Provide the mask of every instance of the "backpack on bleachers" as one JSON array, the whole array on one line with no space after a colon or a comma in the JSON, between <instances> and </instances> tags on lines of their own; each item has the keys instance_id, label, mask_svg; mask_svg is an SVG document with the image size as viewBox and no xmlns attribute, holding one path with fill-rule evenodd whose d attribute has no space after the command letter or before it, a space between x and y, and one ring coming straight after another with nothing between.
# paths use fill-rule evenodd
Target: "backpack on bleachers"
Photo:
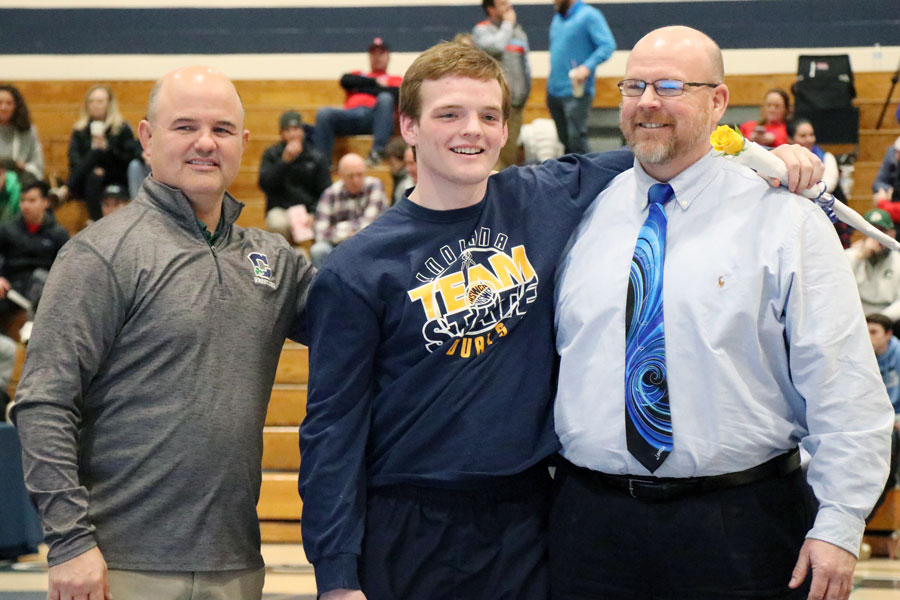
<instances>
[{"instance_id":1,"label":"backpack on bleachers","mask_svg":"<svg viewBox=\"0 0 900 600\"><path fill-rule=\"evenodd\" d=\"M800 55L798 59L798 70L797 79L792 86L795 101L794 116L808 118L816 130L817 144L858 144L859 108L852 105L856 93L849 55Z\"/></svg>"},{"instance_id":2,"label":"backpack on bleachers","mask_svg":"<svg viewBox=\"0 0 900 600\"><path fill-rule=\"evenodd\" d=\"M853 73L851 68L849 54L841 55L800 55L798 59L798 68L797 79L793 86L796 108L817 110L850 108L856 95Z\"/></svg>"}]
</instances>

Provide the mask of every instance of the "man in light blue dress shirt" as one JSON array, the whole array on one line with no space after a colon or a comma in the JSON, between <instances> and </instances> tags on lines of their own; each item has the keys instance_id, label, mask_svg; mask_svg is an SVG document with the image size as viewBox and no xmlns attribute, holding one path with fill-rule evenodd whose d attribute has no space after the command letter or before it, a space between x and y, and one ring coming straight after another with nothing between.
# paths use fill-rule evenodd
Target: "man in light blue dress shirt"
<instances>
[{"instance_id":1,"label":"man in light blue dress shirt","mask_svg":"<svg viewBox=\"0 0 900 600\"><path fill-rule=\"evenodd\" d=\"M683 26L654 30L637 43L627 62L619 124L636 158L634 168L616 177L585 215L562 265L557 286L557 346L561 359L555 419L563 450L550 526L550 559L553 597L619 599L848 598L866 516L881 492L887 473L893 412L882 385L853 278L831 223L814 203L779 189L773 189L747 169L710 155L709 134L728 106L720 49L703 33ZM660 181L671 185L675 199L665 204L663 311L667 405L671 427L671 450L652 473L627 450L625 405L626 301L635 242L648 214L648 190ZM805 477L799 466L798 446L811 455ZM808 502L807 480L819 507Z\"/></svg>"}]
</instances>

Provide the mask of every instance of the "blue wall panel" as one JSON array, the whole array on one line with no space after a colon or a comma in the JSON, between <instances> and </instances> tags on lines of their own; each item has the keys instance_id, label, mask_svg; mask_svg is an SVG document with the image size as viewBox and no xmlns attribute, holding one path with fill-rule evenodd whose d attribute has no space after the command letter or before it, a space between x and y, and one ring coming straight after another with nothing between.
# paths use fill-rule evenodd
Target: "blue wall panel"
<instances>
[{"instance_id":1,"label":"blue wall panel","mask_svg":"<svg viewBox=\"0 0 900 600\"><path fill-rule=\"evenodd\" d=\"M142 9L0 9L0 54L173 54L334 53L363 51L373 36L382 35L395 51L415 52L470 28L484 16L479 6L362 7L342 8ZM725 48L814 47L839 47L900 44L900 13L894 0L741 0L737 1L698 2L618 3L601 5L621 49L630 48L639 37L655 27L671 24L686 24L706 31ZM551 4L517 6L518 19L528 33L533 50L547 50L547 29L553 13Z\"/></svg>"}]
</instances>

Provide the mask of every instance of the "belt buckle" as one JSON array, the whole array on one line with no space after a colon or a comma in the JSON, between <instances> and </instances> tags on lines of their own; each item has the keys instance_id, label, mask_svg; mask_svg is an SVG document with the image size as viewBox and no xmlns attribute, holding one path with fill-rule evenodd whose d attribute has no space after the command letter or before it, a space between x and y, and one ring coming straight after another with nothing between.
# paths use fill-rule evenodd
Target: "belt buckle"
<instances>
[{"instance_id":1,"label":"belt buckle","mask_svg":"<svg viewBox=\"0 0 900 600\"><path fill-rule=\"evenodd\" d=\"M631 497L637 500L637 496L635 494L633 484L634 484L634 480L630 478L628 480L628 491Z\"/></svg>"}]
</instances>

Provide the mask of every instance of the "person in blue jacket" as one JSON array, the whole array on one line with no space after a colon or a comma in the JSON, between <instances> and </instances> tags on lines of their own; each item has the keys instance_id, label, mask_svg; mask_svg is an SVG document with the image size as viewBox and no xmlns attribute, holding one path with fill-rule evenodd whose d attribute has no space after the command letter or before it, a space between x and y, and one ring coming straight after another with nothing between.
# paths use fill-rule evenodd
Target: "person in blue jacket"
<instances>
[{"instance_id":1,"label":"person in blue jacket","mask_svg":"<svg viewBox=\"0 0 900 600\"><path fill-rule=\"evenodd\" d=\"M578 0L554 0L555 14L551 22L549 33L550 73L547 82L547 106L556 125L559 138L568 153L588 153L587 128L588 113L593 103L595 87L595 74L597 66L608 60L616 49L615 39L601 11Z\"/></svg>"},{"instance_id":2,"label":"person in blue jacket","mask_svg":"<svg viewBox=\"0 0 900 600\"><path fill-rule=\"evenodd\" d=\"M489 175L507 138L509 90L498 63L479 50L457 43L442 43L418 56L404 77L399 103L401 134L416 153L418 184L391 208L332 252L315 278L309 295L310 376L306 418L300 428L303 541L322 600L441 598L543 600L548 597L546 534L550 481L546 460L560 449L551 417L554 380L553 280L568 239L589 204L615 175L634 164L629 151L563 158L532 167L514 167Z\"/></svg>"}]
</instances>

